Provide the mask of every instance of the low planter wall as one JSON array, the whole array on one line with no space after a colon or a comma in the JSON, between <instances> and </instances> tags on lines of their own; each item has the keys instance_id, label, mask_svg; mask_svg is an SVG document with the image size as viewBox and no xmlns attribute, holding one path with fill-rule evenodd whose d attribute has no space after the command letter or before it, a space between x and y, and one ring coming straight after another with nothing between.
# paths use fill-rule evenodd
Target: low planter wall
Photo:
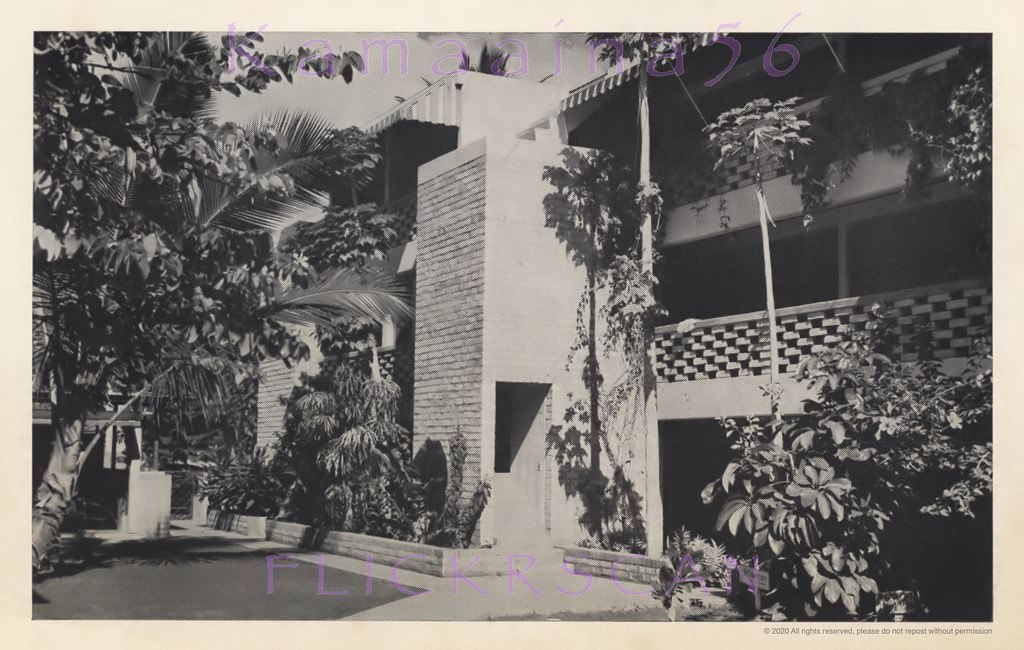
<instances>
[{"instance_id":1,"label":"low planter wall","mask_svg":"<svg viewBox=\"0 0 1024 650\"><path fill-rule=\"evenodd\" d=\"M266 539L267 535L267 517L238 515L211 508L207 512L207 526L215 529L236 532L251 537Z\"/></svg>"},{"instance_id":2,"label":"low planter wall","mask_svg":"<svg viewBox=\"0 0 1024 650\"><path fill-rule=\"evenodd\" d=\"M209 508L207 516L207 527L236 532L252 537L258 537L298 548L321 550L328 553L365 561L372 556L372 562L377 565L393 567L398 563L402 569L440 577L452 577L457 571L464 576L483 576L506 575L510 572L509 565L511 554L514 570L526 571L530 568L529 557L515 558L524 554L491 548L452 549L427 544L403 541L350 532L317 530L302 524L272 520L262 517L236 515ZM532 554L538 568L550 564L557 567L562 560L561 549L552 550ZM624 580L631 579L622 574Z\"/></svg>"},{"instance_id":3,"label":"low planter wall","mask_svg":"<svg viewBox=\"0 0 1024 650\"><path fill-rule=\"evenodd\" d=\"M313 530L310 526L296 523L273 520L268 520L266 527L266 536L267 540L302 548L307 548L311 546L313 542Z\"/></svg>"},{"instance_id":4,"label":"low planter wall","mask_svg":"<svg viewBox=\"0 0 1024 650\"><path fill-rule=\"evenodd\" d=\"M659 570L662 564L661 560L639 555L591 548L568 546L561 548L564 562L572 567L575 572L613 578L623 581L641 584L656 584Z\"/></svg>"},{"instance_id":5,"label":"low planter wall","mask_svg":"<svg viewBox=\"0 0 1024 650\"><path fill-rule=\"evenodd\" d=\"M374 564L394 566L401 561L400 568L440 577L452 577L457 569L466 576L505 575L509 572L508 554L494 549L477 548L463 549L451 549L419 543L401 541L350 532L330 531L317 536L315 547L338 555L364 560L372 554ZM516 567L525 571L526 564L524 559L522 564L517 563Z\"/></svg>"}]
</instances>

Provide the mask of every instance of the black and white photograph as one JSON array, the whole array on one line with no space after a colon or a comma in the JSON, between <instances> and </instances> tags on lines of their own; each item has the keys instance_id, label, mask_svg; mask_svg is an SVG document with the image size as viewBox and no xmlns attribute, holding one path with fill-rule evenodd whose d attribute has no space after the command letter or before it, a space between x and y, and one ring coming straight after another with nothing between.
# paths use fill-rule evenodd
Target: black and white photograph
<instances>
[{"instance_id":1,"label":"black and white photograph","mask_svg":"<svg viewBox=\"0 0 1024 650\"><path fill-rule=\"evenodd\" d=\"M196 31L69 30L32 29L31 620L258 621L722 622L756 624L757 639L816 633L866 641L906 629L971 639L991 634L1000 572L994 562L993 284L994 215L993 170L993 32L813 29L816 5L772 6L773 30L747 28L742 8L721 6L721 24L674 32L598 32L552 7L547 31L357 31L324 14L319 31L283 29L251 7L223 25L195 14Z\"/></svg>"}]
</instances>

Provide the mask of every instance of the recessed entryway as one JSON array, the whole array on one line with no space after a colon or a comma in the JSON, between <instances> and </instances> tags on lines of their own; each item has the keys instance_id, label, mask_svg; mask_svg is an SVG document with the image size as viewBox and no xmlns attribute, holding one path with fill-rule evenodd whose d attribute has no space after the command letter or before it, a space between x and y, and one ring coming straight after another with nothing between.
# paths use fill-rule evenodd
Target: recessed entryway
<instances>
[{"instance_id":1,"label":"recessed entryway","mask_svg":"<svg viewBox=\"0 0 1024 650\"><path fill-rule=\"evenodd\" d=\"M498 544L505 546L510 543L532 541L544 534L544 522L545 436L550 425L545 405L550 389L550 384L506 382L496 382L495 388L494 457L494 485L492 503L496 513L496 535Z\"/></svg>"}]
</instances>

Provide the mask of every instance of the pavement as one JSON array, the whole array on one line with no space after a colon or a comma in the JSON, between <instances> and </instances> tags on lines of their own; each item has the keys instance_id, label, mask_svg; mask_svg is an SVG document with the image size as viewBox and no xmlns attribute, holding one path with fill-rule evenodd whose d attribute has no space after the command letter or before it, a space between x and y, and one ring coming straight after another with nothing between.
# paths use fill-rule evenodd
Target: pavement
<instances>
[{"instance_id":1,"label":"pavement","mask_svg":"<svg viewBox=\"0 0 1024 650\"><path fill-rule=\"evenodd\" d=\"M33 618L43 619L378 620L594 620L667 621L666 612L650 594L650 586L567 574L560 566L538 567L525 574L525 582L514 576L483 576L457 580L426 575L383 564L301 549L200 526L198 522L176 522L169 538L147 539L97 532L76 544L80 555L34 586Z\"/></svg>"}]
</instances>

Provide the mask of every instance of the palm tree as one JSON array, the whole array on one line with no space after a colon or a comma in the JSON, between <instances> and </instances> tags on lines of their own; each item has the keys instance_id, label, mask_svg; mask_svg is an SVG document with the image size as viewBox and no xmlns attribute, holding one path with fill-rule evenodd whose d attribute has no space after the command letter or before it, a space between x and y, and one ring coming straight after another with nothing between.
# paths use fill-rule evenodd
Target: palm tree
<instances>
[{"instance_id":1,"label":"palm tree","mask_svg":"<svg viewBox=\"0 0 1024 650\"><path fill-rule=\"evenodd\" d=\"M482 47L475 65L471 65L470 58L468 52L463 51L462 56L462 61L459 67L462 70L471 71L498 76L506 76L506 68L509 56L508 54L495 47L491 48L485 43Z\"/></svg>"}]
</instances>

